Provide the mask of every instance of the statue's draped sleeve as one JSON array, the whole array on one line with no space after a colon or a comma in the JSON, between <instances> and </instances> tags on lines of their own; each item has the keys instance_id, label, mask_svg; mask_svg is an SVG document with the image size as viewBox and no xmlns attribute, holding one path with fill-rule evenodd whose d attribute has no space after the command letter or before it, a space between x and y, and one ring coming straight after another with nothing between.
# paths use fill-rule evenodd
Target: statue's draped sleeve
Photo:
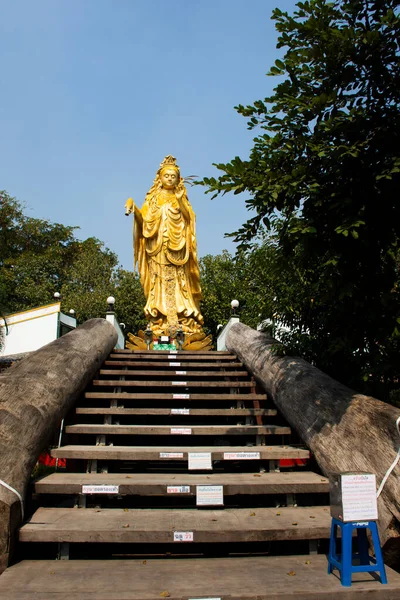
<instances>
[{"instance_id":1,"label":"statue's draped sleeve","mask_svg":"<svg viewBox=\"0 0 400 600\"><path fill-rule=\"evenodd\" d=\"M189 253L189 271L192 284L192 293L198 307L198 309L201 297L200 276L197 254L196 235L196 223L195 214L188 201L188 208L190 217L190 221L188 229L188 245L190 246Z\"/></svg>"},{"instance_id":2,"label":"statue's draped sleeve","mask_svg":"<svg viewBox=\"0 0 400 600\"><path fill-rule=\"evenodd\" d=\"M139 210L139 215L135 209L134 220L134 267L138 269L142 286L146 297L147 297L150 289L149 269L146 257L145 240L143 233L143 215Z\"/></svg>"}]
</instances>

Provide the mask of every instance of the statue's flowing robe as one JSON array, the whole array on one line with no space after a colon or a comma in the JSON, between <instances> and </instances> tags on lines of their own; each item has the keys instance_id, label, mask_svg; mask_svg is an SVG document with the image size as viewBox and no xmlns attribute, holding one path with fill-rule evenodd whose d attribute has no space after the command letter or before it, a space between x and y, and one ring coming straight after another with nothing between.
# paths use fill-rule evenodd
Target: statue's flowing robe
<instances>
[{"instance_id":1,"label":"statue's flowing robe","mask_svg":"<svg viewBox=\"0 0 400 600\"><path fill-rule=\"evenodd\" d=\"M184 215L174 194L168 195L160 191L147 195L141 211L141 216L135 213L135 238L134 242L135 262L138 266L142 286L147 300L144 310L146 318L153 322L157 321L164 326L180 324L192 331L200 330L203 320L199 305L201 297L200 278L196 249L195 226L195 216L185 194L182 199L187 210L188 220Z\"/></svg>"}]
</instances>

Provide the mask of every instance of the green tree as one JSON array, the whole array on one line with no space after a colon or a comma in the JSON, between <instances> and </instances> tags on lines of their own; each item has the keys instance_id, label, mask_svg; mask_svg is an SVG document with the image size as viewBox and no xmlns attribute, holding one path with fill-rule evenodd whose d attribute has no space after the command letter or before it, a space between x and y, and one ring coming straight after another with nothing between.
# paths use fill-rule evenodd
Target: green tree
<instances>
[{"instance_id":1,"label":"green tree","mask_svg":"<svg viewBox=\"0 0 400 600\"><path fill-rule=\"evenodd\" d=\"M114 278L114 283L115 287L113 293L116 300L116 313L120 322L125 323L125 332L130 332L136 335L140 329L146 329L146 321L144 315L144 308L146 301L142 287L140 283L139 275L137 272L133 272L118 268Z\"/></svg>"},{"instance_id":2,"label":"green tree","mask_svg":"<svg viewBox=\"0 0 400 600\"><path fill-rule=\"evenodd\" d=\"M52 302L55 290L61 293L63 310L75 309L79 323L94 317L104 317L107 308L106 299L112 294L116 299L116 310L119 320L126 323L128 332L130 327L137 331L143 321L143 295L137 275L123 270L118 265L118 257L94 237L81 241L75 237L76 228L25 216L23 205L5 192L0 192L0 311L7 314Z\"/></svg>"},{"instance_id":3,"label":"green tree","mask_svg":"<svg viewBox=\"0 0 400 600\"><path fill-rule=\"evenodd\" d=\"M108 296L113 295L115 287L114 282L114 273L118 263L118 257L104 246L102 242L95 238L89 238L84 241L74 241L71 251L72 259L66 271L66 276L60 288L64 306L73 308L76 312L78 320L82 322L95 317L104 316L107 307L106 300Z\"/></svg>"},{"instance_id":4,"label":"green tree","mask_svg":"<svg viewBox=\"0 0 400 600\"><path fill-rule=\"evenodd\" d=\"M0 248L0 301L4 310L8 312L12 312L51 302L53 298L54 291L59 290L64 281L66 270L71 263L75 228L25 216L22 205L15 198L11 198L6 192L0 192L0 223L1 227Z\"/></svg>"},{"instance_id":5,"label":"green tree","mask_svg":"<svg viewBox=\"0 0 400 600\"><path fill-rule=\"evenodd\" d=\"M248 249L262 228L273 231L275 236L277 269L288 278L287 296L278 285L278 310L281 321L292 326L292 339L300 350L305 349L318 365L340 380L352 385L368 384L367 390L386 392L395 382L399 365L397 354L400 316L397 258L400 229L400 206L398 199L400 185L400 68L399 57L400 21L396 0L311 0L299 3L293 17L277 9L272 13L279 33L278 48L285 48L285 54L270 70L269 75L281 78L272 95L249 106L238 105L237 111L248 119L248 127L258 132L248 159L235 158L229 163L215 165L224 173L218 178L206 178L201 182L215 195L228 192L251 194L246 204L257 213L233 235L240 246ZM300 339L306 331L307 342Z\"/></svg>"},{"instance_id":6,"label":"green tree","mask_svg":"<svg viewBox=\"0 0 400 600\"><path fill-rule=\"evenodd\" d=\"M242 319L251 326L257 326L259 310L255 292L256 285L244 254L240 253L234 257L225 249L220 255L207 255L200 259L200 271L202 294L201 310L205 320L204 325L205 329L215 335L219 324L225 325L231 314L231 300L236 299L240 302L239 313Z\"/></svg>"}]
</instances>

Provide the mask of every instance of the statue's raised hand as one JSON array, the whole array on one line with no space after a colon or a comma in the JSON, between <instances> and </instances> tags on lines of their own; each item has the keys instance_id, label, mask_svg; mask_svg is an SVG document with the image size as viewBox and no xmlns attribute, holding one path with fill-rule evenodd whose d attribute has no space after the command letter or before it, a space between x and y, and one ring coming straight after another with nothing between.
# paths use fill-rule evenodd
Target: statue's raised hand
<instances>
[{"instance_id":1,"label":"statue's raised hand","mask_svg":"<svg viewBox=\"0 0 400 600\"><path fill-rule=\"evenodd\" d=\"M132 198L128 198L128 199L125 204L125 215L127 216L132 213L134 212L135 206L134 202Z\"/></svg>"},{"instance_id":2,"label":"statue's raised hand","mask_svg":"<svg viewBox=\"0 0 400 600\"><path fill-rule=\"evenodd\" d=\"M178 201L182 199L184 194L184 190L183 188L175 192L175 195Z\"/></svg>"}]
</instances>

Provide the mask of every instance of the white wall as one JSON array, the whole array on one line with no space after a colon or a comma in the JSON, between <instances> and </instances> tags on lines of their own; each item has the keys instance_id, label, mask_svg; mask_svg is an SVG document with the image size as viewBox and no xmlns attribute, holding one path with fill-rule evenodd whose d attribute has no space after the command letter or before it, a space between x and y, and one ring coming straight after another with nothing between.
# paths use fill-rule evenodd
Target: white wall
<instances>
[{"instance_id":1,"label":"white wall","mask_svg":"<svg viewBox=\"0 0 400 600\"><path fill-rule=\"evenodd\" d=\"M5 356L33 351L58 338L58 326L60 310L60 303L55 303L50 305L6 316L6 320L8 328L8 334L5 326L4 319L0 317L0 326L4 335L5 346L0 352L0 356Z\"/></svg>"}]
</instances>

